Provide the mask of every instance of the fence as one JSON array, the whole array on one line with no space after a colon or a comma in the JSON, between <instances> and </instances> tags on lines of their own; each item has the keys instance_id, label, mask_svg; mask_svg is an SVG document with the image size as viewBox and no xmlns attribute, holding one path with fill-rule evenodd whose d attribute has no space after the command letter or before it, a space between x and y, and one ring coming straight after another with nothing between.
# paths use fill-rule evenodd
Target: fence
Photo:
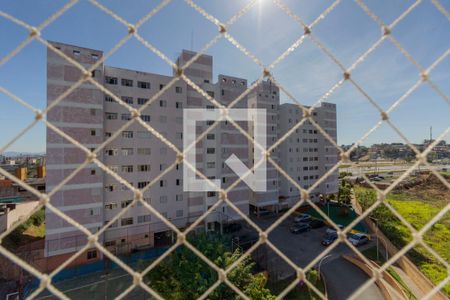
<instances>
[{"instance_id":1,"label":"fence","mask_svg":"<svg viewBox=\"0 0 450 300\"><path fill-rule=\"evenodd\" d=\"M73 279L101 272L110 272L113 270L120 269L120 266L107 260L101 260L95 262L64 269L53 277L52 282L56 283L65 280ZM139 263L155 259L162 255L167 250L167 246L163 248L154 248L149 250L133 253L129 255L118 255L117 257L128 265L136 267ZM40 279L34 278L24 286L24 295L25 297L38 288L40 283Z\"/></svg>"},{"instance_id":2,"label":"fence","mask_svg":"<svg viewBox=\"0 0 450 300\"><path fill-rule=\"evenodd\" d=\"M27 297L33 298L46 289L59 298L68 298L53 285L59 274L83 251L95 247L114 263L132 276L134 283L117 298L123 298L136 287L140 287L156 299L163 298L143 281L143 276L181 245L187 247L218 273L218 280L212 287L205 291L201 298L206 298L218 285L225 284L245 300L250 298L226 277L232 270L262 244L274 251L296 271L297 278L278 295L279 300L285 296L302 280L322 299L326 296L307 280L305 274L338 244L333 245L319 255L306 267L300 268L272 244L268 237L271 232L293 212L303 204L308 202L328 223L337 225L308 198L310 193L343 163L350 163L348 159L351 152L382 124L386 124L402 137L415 154L417 159L413 166L383 191L374 186L378 194L378 201L344 229L337 228L340 243L345 243L362 261L368 261L346 238L346 234L352 227L360 222L383 202L413 233L413 241L397 252L375 272L374 276L352 294L351 299L357 299L368 286L377 280L386 269L415 245L422 245L449 269L449 264L422 240L422 236L440 218L450 210L450 203L420 230L414 229L394 208L384 201L384 197L419 165L426 165L437 178L449 189L450 184L428 163L426 157L434 146L450 132L450 126L421 153L390 120L390 113L411 94L423 84L427 85L449 104L449 97L428 77L430 73L445 60L450 50L446 51L427 68L422 67L402 45L392 32L399 22L415 10L422 1L415 1L390 24L386 24L361 0L354 1L379 27L382 33L379 39L368 48L360 57L347 67L322 43L315 33L315 27L344 1L333 1L310 25L294 13L283 0L271 1L304 29L304 33L282 54L269 65L265 65L230 34L229 29L261 0L251 0L225 23L208 13L193 0L184 1L207 20L217 26L217 34L191 59L184 66L179 66L138 33L139 28L169 4L171 0L164 0L135 24L129 22L96 0L88 1L124 26L129 31L118 43L89 69L64 54L41 37L40 33L57 19L62 18L79 0L71 0L38 26L34 27L7 13L0 10L0 16L28 30L29 34L27 38L0 60L0 67L19 53L33 41L39 42L80 70L82 75L76 83L43 111L37 109L4 87L0 87L0 92L34 113L35 117L31 124L0 149L0 154L4 151L38 122L42 122L51 130L71 143L86 154L86 162L82 164L65 180L48 194L42 193L0 168L0 174L15 182L39 198L40 204L32 213L43 206L86 235L86 245L49 274L44 274L4 247L0 247L0 253L38 279L40 286ZM106 167L97 157L108 143L121 132L115 133L97 148L90 150L46 120L45 115L71 92L85 82L93 85L130 111L132 122L138 122L176 153L177 158L168 170L181 162L214 187L213 182L184 159L186 152L181 151L155 129L140 119L140 113L180 79L216 107L226 112L258 86L265 79L269 79L300 107L304 118L268 149L264 153L270 164L300 191L301 199L285 214L263 231L227 197L232 188L240 182L242 178L225 190L220 190L220 200L213 205L198 219L182 232L152 206L143 200L143 192L159 180L160 176L154 180L143 190L133 187L116 173ZM49 202L51 197L82 169L92 163L124 185L134 193L133 203L139 202L168 226L177 236L177 241L143 272L136 271L107 249L98 240L106 228L119 219L130 207L125 208L95 234ZM153 97L139 111L133 108L116 95L92 78L92 71L133 37L175 70L176 77L165 86L162 91ZM221 39L225 39L260 67L261 75L246 91L227 106L222 105L186 76L183 71ZM235 262L225 269L219 268L187 241L186 236L222 203L234 210L259 233L259 239ZM282 86L272 74L272 69L303 44L307 39L334 62L342 73L342 77L311 107L305 107ZM341 160L314 184L306 189L301 186L271 158L271 151L287 139L293 130L303 125L308 120L339 152ZM346 81L357 89L380 114L379 121L349 149L344 151L334 140L312 117L314 109L338 89ZM420 79L413 85L385 111L352 76L352 72L385 41L391 43L417 68ZM432 298L450 279L449 275L445 280L427 292L426 299ZM438 0L431 0L432 4L449 20L450 15ZM241 132L246 132L225 113L223 117ZM6 237L18 224L0 235L0 239ZM214 129L221 120L216 120L208 132ZM254 142L247 132L246 138ZM261 162L255 162L255 167Z\"/></svg>"}]
</instances>

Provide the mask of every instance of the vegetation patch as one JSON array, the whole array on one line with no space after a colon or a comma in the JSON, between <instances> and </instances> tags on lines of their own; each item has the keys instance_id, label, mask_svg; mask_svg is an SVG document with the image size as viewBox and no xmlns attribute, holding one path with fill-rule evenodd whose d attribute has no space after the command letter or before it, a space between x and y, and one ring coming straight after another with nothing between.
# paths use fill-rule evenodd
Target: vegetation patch
<instances>
[{"instance_id":1,"label":"vegetation patch","mask_svg":"<svg viewBox=\"0 0 450 300\"><path fill-rule=\"evenodd\" d=\"M158 293L166 299L196 299L203 295L208 289L218 281L218 275L216 271L207 264L197 255L185 246L181 246L145 276L145 283L156 290ZM228 280L232 283L251 299L264 300L271 300L276 298L267 287L266 287L267 279L263 272L259 273L254 272L255 263L248 256L235 266L227 275ZM200 234L192 236L188 239L190 243L217 266L221 268L225 269L237 261L242 254L238 249L231 251L228 246L230 243L224 237L213 235ZM215 288L207 297L209 299L241 299L231 288L222 283Z\"/></svg>"},{"instance_id":2,"label":"vegetation patch","mask_svg":"<svg viewBox=\"0 0 450 300\"><path fill-rule=\"evenodd\" d=\"M429 195L435 195L435 193L427 193L426 189L415 195L409 190L407 191L398 190L389 194L386 200L394 207L397 212L417 230L421 228L427 223L444 207L445 203L440 197L433 201ZM380 228L383 232L398 249L403 247L413 239L410 231L385 205L381 205L376 208L371 215L377 219ZM435 284L439 283L447 277L447 269L429 252L423 246L416 246L408 252L408 256L417 267ZM444 259L450 262L450 213L447 213L429 229L423 237L424 241ZM376 194L374 190L361 187L354 187L356 197L363 208L366 209L372 205L376 200ZM443 288L444 293L450 297L450 283ZM422 200L421 195L427 194Z\"/></svg>"},{"instance_id":3,"label":"vegetation patch","mask_svg":"<svg viewBox=\"0 0 450 300\"><path fill-rule=\"evenodd\" d=\"M299 282L283 299L290 300L304 299L305 300L318 300L323 298L319 296L310 288L303 282ZM295 276L282 280L268 285L268 286L274 295L278 295L288 286L295 280L297 280ZM325 295L325 289L324 282L319 278L317 270L314 269L307 272L306 276L309 282L313 285L320 291Z\"/></svg>"},{"instance_id":4,"label":"vegetation patch","mask_svg":"<svg viewBox=\"0 0 450 300\"><path fill-rule=\"evenodd\" d=\"M43 207L31 216L8 235L5 240L5 245L7 246L14 247L21 246L28 243L45 237L45 210Z\"/></svg>"}]
</instances>

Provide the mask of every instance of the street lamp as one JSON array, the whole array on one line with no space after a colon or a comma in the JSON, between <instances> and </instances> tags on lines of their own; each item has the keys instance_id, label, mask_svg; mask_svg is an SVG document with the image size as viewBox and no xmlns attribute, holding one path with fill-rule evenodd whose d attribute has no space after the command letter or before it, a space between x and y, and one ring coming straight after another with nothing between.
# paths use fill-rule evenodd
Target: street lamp
<instances>
[{"instance_id":1,"label":"street lamp","mask_svg":"<svg viewBox=\"0 0 450 300\"><path fill-rule=\"evenodd\" d=\"M378 229L379 231L378 224L378 219L374 217L371 216L370 219L376 223L376 229L375 233L377 240L376 244L377 254L377 261L379 261L379 240ZM382 241L384 245L385 251L385 256L386 262L388 259L388 253L387 246L386 242Z\"/></svg>"}]
</instances>

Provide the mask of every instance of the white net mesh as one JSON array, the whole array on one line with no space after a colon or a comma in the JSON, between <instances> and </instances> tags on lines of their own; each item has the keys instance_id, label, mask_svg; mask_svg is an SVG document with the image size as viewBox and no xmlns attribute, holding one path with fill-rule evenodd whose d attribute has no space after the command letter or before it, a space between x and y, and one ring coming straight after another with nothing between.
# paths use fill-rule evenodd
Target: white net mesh
<instances>
[{"instance_id":1,"label":"white net mesh","mask_svg":"<svg viewBox=\"0 0 450 300\"><path fill-rule=\"evenodd\" d=\"M385 205L412 233L413 239L380 267L374 271L373 277L361 286L351 296L352 300L358 298L367 287L381 278L380 274L416 245L422 245L449 271L449 263L422 240L423 235L450 210L450 202L422 228L417 230L385 200L386 195L420 165L427 166L445 187L450 188L450 183L426 161L427 154L450 132L450 126L421 153L390 120L390 113L411 94L422 85L428 85L450 105L450 99L429 77L430 73L447 58L450 48L446 51L428 67L422 67L391 33L398 23L412 12L423 1L416 1L390 24L385 24L362 0L355 0L358 5L381 29L381 37L347 68L314 34L314 28L342 3L336 0L311 23L307 24L281 0L273 0L273 3L304 28L304 33L283 53L269 65L264 65L259 58L243 46L227 30L241 18L245 17L249 10L257 4L257 0L250 1L226 22L219 20L191 0L184 1L206 19L217 26L218 32L189 62L180 68L166 55L139 34L139 28L168 5L170 0L162 1L135 24L130 23L96 0L90 0L91 4L128 28L128 33L98 61L88 69L56 48L40 36L41 32L73 7L79 0L71 0L36 28L0 10L0 16L28 30L29 36L0 61L0 67L13 58L33 41L39 42L80 70L83 76L42 111L38 109L0 85L0 92L35 113L35 119L23 130L0 149L0 154L23 136L38 122L42 122L50 129L71 143L86 154L86 160L47 194L42 193L0 167L0 173L40 198L40 204L28 216L44 207L86 235L88 242L67 260L49 274L42 273L4 246L0 246L0 253L32 275L40 280L40 286L27 297L34 298L46 289L57 297L67 299L66 295L52 284L52 277L68 266L82 253L94 247L132 276L132 284L116 298L124 298L136 287L140 287L156 299L163 298L143 281L143 276L153 269L181 245L186 246L218 274L218 281L207 289L200 298L206 298L218 285L225 284L244 299L250 299L228 279L227 275L259 246L265 244L295 270L298 280L302 280L321 298L326 299L325 295L306 279L305 274L334 249L335 244L325 250L303 268L298 266L268 239L268 235L302 204L308 203L328 222L336 227L339 241L346 244L357 255L368 264L367 258L359 252L357 248L346 239L346 234L380 205ZM143 193L181 162L189 148L182 151L151 126L140 118L140 113L180 80L184 82L218 108L226 110L234 106L256 88L265 79L269 79L294 102L303 109L304 118L269 148L266 152L269 161L283 177L301 191L301 199L286 213L267 228L263 230L228 199L227 193L243 180L239 179L225 190L221 190L219 200L185 230L181 231L151 205L143 200ZM135 271L107 249L99 242L99 238L109 226L120 219L132 205L125 208L97 232L93 233L50 203L50 199L83 168L92 163L124 185L134 193L133 205L139 202L177 235L176 242L142 272ZM378 198L374 204L342 231L308 196L313 190L344 163L349 163L349 154L360 145L382 124L386 124L393 129L416 154L417 161L386 189L382 191L363 175L376 191ZM91 73L133 37L176 71L177 75L161 90L139 109L133 108L112 92L92 78ZM128 110L132 119L92 151L45 119L46 113L85 82L90 83ZM136 188L96 157L105 147L133 122L139 123L176 153L176 160L155 178L143 189ZM225 39L261 68L261 76L246 91L227 106L222 105L186 76L183 71L221 39ZM186 238L205 218L223 203L234 209L259 235L258 241L225 270L220 268L192 245ZM272 76L272 70L308 39L334 62L342 72L342 78L337 82L311 107L305 107ZM270 155L294 130L302 126L307 119L339 152L341 160L309 188L304 190ZM380 114L379 121L349 149L344 151L324 129L311 117L313 110L329 97L346 81L355 87ZM376 50L385 41L392 43L417 69L420 79L413 85L385 111L352 76L352 72ZM450 275L427 294L424 298L431 298L450 281ZM432 4L450 21L450 15L438 0L433 0ZM295 287L299 281L295 280L277 296L280 300ZM247 139L252 140L251 136L233 120L227 116L228 121L236 127ZM192 169L203 179L209 179L192 165L184 161L184 166ZM197 138L197 143L220 123L216 122ZM1 241L21 224L17 223L0 236Z\"/></svg>"}]
</instances>

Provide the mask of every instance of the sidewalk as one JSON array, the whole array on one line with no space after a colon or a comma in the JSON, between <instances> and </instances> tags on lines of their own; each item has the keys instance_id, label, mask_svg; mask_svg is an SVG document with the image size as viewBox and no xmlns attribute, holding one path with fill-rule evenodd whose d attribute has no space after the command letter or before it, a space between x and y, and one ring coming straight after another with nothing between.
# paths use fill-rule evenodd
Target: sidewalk
<instances>
[{"instance_id":1,"label":"sidewalk","mask_svg":"<svg viewBox=\"0 0 450 300\"><path fill-rule=\"evenodd\" d=\"M417 299L421 299L424 297L424 293L422 291L407 274L405 274L403 270L395 265L393 265L391 266L400 277Z\"/></svg>"}]
</instances>

